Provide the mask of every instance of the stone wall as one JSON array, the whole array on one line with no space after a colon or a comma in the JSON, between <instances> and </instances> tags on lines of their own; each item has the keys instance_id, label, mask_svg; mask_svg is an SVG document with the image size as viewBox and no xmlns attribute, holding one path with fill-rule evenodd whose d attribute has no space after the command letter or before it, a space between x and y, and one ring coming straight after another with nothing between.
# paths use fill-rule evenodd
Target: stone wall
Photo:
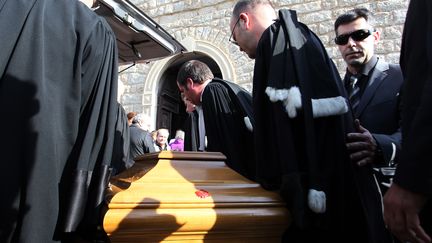
<instances>
[{"instance_id":1,"label":"stone wall","mask_svg":"<svg viewBox=\"0 0 432 243\"><path fill-rule=\"evenodd\" d=\"M236 1L228 0L130 0L180 41L190 38L208 42L226 54L228 60L234 68L235 76L232 80L249 90L253 89L251 85L254 62L228 41L230 33L229 24L232 8ZM333 24L338 15L355 7L366 7L375 14L377 28L381 33L381 40L376 49L376 53L387 61L398 64L402 32L407 8L409 1L395 0L280 0L273 2L276 9L287 8L296 10L300 21L306 24L320 37L330 56L335 62L341 74L344 74L345 66L333 41L334 36ZM154 63L141 64L127 70L120 75L120 80L124 86L124 90L119 99L127 111L133 111L144 112L145 102L152 102L146 96L152 89L146 86L146 76Z\"/></svg>"}]
</instances>

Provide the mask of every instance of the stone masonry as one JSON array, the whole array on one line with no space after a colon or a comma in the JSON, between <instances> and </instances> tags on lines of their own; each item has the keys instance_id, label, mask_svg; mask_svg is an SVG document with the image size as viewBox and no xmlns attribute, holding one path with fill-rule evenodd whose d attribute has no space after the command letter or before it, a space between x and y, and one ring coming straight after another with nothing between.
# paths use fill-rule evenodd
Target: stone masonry
<instances>
[{"instance_id":1,"label":"stone masonry","mask_svg":"<svg viewBox=\"0 0 432 243\"><path fill-rule=\"evenodd\" d=\"M235 46L228 42L230 33L229 24L232 8L236 1L232 0L130 0L177 39L181 42L187 38L207 42L225 54L224 58L232 65L234 72L233 82L237 83L249 90L252 89L252 78L254 61L250 59ZM366 7L375 14L376 22L376 27L381 33L381 40L376 49L376 54L385 60L392 63L398 63L403 26L408 5L408 1L398 0L280 0L272 1L276 9L285 8L296 10L300 21L306 24L320 37L330 56L335 62L342 76L345 71L344 63L333 40L335 36L333 29L334 21L339 14L355 7ZM135 111L149 113L148 107L154 106L154 95L148 81L146 81L147 75L155 62L147 64L139 64L120 74L120 84L123 88L120 92L119 97L120 103L125 107L126 111Z\"/></svg>"}]
</instances>

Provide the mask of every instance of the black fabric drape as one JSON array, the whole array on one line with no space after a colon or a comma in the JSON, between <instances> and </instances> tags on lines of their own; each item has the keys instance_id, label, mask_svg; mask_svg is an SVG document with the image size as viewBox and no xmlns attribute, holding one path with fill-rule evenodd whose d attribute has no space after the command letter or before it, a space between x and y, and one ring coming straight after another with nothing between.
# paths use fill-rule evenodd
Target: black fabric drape
<instances>
[{"instance_id":1,"label":"black fabric drape","mask_svg":"<svg viewBox=\"0 0 432 243\"><path fill-rule=\"evenodd\" d=\"M89 225L94 226L103 198L110 171L118 110L117 101L117 56L116 39L108 24L79 1L27 0L0 0L0 42L2 49L0 56L0 101L3 108L3 119L0 119L0 126L2 130L0 152L2 156L0 167L4 174L0 179L0 183L6 187L0 205L0 214L2 218L0 225L0 242L25 242L46 243L64 239L65 235L76 234L85 235Z\"/></svg>"},{"instance_id":2,"label":"black fabric drape","mask_svg":"<svg viewBox=\"0 0 432 243\"><path fill-rule=\"evenodd\" d=\"M187 114L187 117L184 124L185 137L184 142L184 151L198 151L199 145L199 141L198 120L198 114L196 110L192 112Z\"/></svg>"},{"instance_id":3,"label":"black fabric drape","mask_svg":"<svg viewBox=\"0 0 432 243\"><path fill-rule=\"evenodd\" d=\"M400 62L405 81L402 96L402 155L396 171L394 182L408 190L428 196L429 200L419 214L422 227L431 237L432 233L432 165L430 157L430 151L432 143L432 95L432 48L430 44L432 37L432 2L428 0L411 0L407 13L402 42Z\"/></svg>"}]
</instances>

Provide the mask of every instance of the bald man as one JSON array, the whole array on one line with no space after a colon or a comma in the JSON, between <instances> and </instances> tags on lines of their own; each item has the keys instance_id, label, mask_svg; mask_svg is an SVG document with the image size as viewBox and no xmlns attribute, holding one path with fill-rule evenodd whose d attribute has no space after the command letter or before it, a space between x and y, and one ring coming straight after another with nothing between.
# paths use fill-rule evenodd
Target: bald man
<instances>
[{"instance_id":1,"label":"bald man","mask_svg":"<svg viewBox=\"0 0 432 243\"><path fill-rule=\"evenodd\" d=\"M286 232L284 240L291 242L331 242L337 240L341 232L346 232L350 236L350 242L388 242L390 237L384 226L381 208L381 198L374 180L371 167L360 167L350 162L345 144L345 136L348 127L353 128L345 93L337 70L318 37L305 25L299 22L295 11L280 10L277 15L271 3L265 0L240 0L234 7L230 23L231 41L255 61L253 84L254 140L255 144L254 150L257 158L256 180L267 189L280 192L292 214L294 222Z\"/></svg>"}]
</instances>

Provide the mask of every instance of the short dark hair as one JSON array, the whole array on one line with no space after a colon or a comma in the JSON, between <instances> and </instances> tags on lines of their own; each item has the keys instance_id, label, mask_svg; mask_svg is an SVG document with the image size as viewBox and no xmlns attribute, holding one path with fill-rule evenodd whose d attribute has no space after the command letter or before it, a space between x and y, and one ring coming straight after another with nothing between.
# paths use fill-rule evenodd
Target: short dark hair
<instances>
[{"instance_id":1,"label":"short dark hair","mask_svg":"<svg viewBox=\"0 0 432 243\"><path fill-rule=\"evenodd\" d=\"M233 9L233 16L237 17L239 16L241 12L245 12L248 8L252 9L257 5L261 4L265 4L269 5L273 8L274 8L272 4L269 0L239 0L235 5Z\"/></svg>"},{"instance_id":2,"label":"short dark hair","mask_svg":"<svg viewBox=\"0 0 432 243\"><path fill-rule=\"evenodd\" d=\"M372 14L368 9L364 8L355 8L339 16L336 20L334 24L334 29L337 36L338 32L337 34L337 28L341 25L347 24L352 22L360 18L363 18L373 27L375 23L375 20Z\"/></svg>"},{"instance_id":3,"label":"short dark hair","mask_svg":"<svg viewBox=\"0 0 432 243\"><path fill-rule=\"evenodd\" d=\"M196 60L190 60L183 64L180 68L177 77L177 81L181 86L185 86L186 85L186 81L187 77L192 79L194 83L199 83L201 84L210 79L211 79L215 78L210 68L204 63L200 61Z\"/></svg>"}]
</instances>

